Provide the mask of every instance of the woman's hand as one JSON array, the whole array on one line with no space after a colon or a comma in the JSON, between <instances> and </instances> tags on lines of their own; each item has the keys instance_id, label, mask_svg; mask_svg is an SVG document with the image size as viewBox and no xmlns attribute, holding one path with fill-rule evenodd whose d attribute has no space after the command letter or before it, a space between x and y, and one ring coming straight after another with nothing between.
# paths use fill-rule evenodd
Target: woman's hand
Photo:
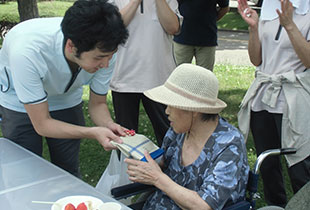
<instances>
[{"instance_id":1,"label":"woman's hand","mask_svg":"<svg viewBox=\"0 0 310 210\"><path fill-rule=\"evenodd\" d=\"M250 27L257 27L258 25L258 19L259 21L258 15L256 11L250 8L247 2L247 0L238 0L238 11L239 13L245 21Z\"/></svg>"},{"instance_id":2,"label":"woman's hand","mask_svg":"<svg viewBox=\"0 0 310 210\"><path fill-rule=\"evenodd\" d=\"M163 173L157 162L155 162L149 154L148 152L144 152L144 154L148 162L145 162L126 158L125 161L128 165L128 169L127 174L129 175L129 179L134 182L137 182L150 185L155 185L159 178Z\"/></svg>"},{"instance_id":3,"label":"woman's hand","mask_svg":"<svg viewBox=\"0 0 310 210\"><path fill-rule=\"evenodd\" d=\"M281 0L281 7L282 13L281 11L277 9L276 12L278 13L280 22L281 25L286 28L292 26L294 24L293 20L293 16L294 8L292 4L289 0Z\"/></svg>"}]
</instances>

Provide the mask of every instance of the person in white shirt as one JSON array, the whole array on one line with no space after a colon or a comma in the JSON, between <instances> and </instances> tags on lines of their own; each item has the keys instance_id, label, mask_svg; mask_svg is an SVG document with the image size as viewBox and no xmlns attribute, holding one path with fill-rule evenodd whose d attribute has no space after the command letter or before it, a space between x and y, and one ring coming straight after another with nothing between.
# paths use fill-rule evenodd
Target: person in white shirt
<instances>
[{"instance_id":1,"label":"person in white shirt","mask_svg":"<svg viewBox=\"0 0 310 210\"><path fill-rule=\"evenodd\" d=\"M262 7L259 19L256 12L248 6L246 0L239 0L239 12L243 18L249 25L249 40L248 49L250 60L256 67L256 77L246 94L242 102L238 118L239 128L247 137L250 128L253 135L257 154L258 155L266 150L284 147L292 147L298 149L296 154L286 156L288 167L288 171L294 193L310 180L310 139L309 126L310 116L307 110L310 110L310 74L309 70L310 66L310 0L305 0L301 1L297 0L272 0L264 1ZM279 157L274 156L265 160L260 169L264 185L264 193L266 202L270 205L285 206L287 201L283 180L281 163Z\"/></svg>"},{"instance_id":2,"label":"person in white shirt","mask_svg":"<svg viewBox=\"0 0 310 210\"><path fill-rule=\"evenodd\" d=\"M139 106L141 102L152 124L158 144L161 145L162 140L169 126L169 122L165 113L165 106L149 99L143 95L143 91L154 87L163 84L173 70L176 66L173 53L172 35L178 33L180 29L181 17L178 11L178 5L177 0L111 0L120 10L125 24L129 32L129 37L125 45L119 47L118 54L113 75L110 86L112 91L113 104L115 112L115 118L116 122L130 129L133 129L138 132Z\"/></svg>"}]
</instances>

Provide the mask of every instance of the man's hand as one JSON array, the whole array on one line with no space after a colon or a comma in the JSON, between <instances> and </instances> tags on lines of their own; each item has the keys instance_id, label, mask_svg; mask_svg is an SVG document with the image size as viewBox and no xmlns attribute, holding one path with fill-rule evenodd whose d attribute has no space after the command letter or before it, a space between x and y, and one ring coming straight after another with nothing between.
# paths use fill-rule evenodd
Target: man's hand
<instances>
[{"instance_id":1,"label":"man's hand","mask_svg":"<svg viewBox=\"0 0 310 210\"><path fill-rule=\"evenodd\" d=\"M109 124L108 122L107 128L108 128L115 134L119 136L125 136L126 134L126 132L125 132L127 129L116 123L112 122L110 122Z\"/></svg>"},{"instance_id":2,"label":"man's hand","mask_svg":"<svg viewBox=\"0 0 310 210\"><path fill-rule=\"evenodd\" d=\"M99 143L103 146L106 151L107 151L114 149L118 149L109 142L114 141L118 143L123 143L123 142L120 137L113 132L108 128L104 127L94 127L90 129L92 129L95 135L95 137Z\"/></svg>"},{"instance_id":3,"label":"man's hand","mask_svg":"<svg viewBox=\"0 0 310 210\"><path fill-rule=\"evenodd\" d=\"M163 176L164 174L160 167L152 158L149 154L148 152L144 152L144 154L148 162L145 162L127 158L124 160L128 165L128 169L127 174L129 175L129 179L134 182L137 182L152 185L156 185L156 183L162 174Z\"/></svg>"}]
</instances>

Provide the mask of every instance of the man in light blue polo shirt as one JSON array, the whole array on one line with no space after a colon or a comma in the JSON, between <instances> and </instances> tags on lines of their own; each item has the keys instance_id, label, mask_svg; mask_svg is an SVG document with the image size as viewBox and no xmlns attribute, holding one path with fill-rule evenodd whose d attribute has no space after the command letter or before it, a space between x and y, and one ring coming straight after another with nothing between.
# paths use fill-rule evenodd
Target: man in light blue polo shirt
<instances>
[{"instance_id":1,"label":"man in light blue polo shirt","mask_svg":"<svg viewBox=\"0 0 310 210\"><path fill-rule=\"evenodd\" d=\"M0 54L0 101L2 116L2 135L37 154L42 156L42 136L46 137L51 157L51 162L79 177L79 169L78 156L81 137L95 139L107 150L116 148L109 142L113 140L121 143L120 135L124 135L124 128L112 121L106 102L106 96L115 61L115 53L119 44L125 43L128 34L117 8L103 0L79 1L75 2L67 11L64 18L42 18L25 21L12 28L6 36ZM85 127L82 106L83 85L90 85L89 113L96 126L92 127Z\"/></svg>"}]
</instances>

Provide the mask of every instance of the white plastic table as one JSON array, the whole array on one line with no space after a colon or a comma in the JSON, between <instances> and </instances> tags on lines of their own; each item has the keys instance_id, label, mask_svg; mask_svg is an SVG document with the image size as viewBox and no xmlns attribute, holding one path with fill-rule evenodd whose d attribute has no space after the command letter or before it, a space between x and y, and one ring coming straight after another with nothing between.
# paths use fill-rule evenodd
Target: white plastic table
<instances>
[{"instance_id":1,"label":"white plastic table","mask_svg":"<svg viewBox=\"0 0 310 210\"><path fill-rule=\"evenodd\" d=\"M59 199L67 196L80 195L93 196L98 198L105 202L117 202L122 205L122 210L131 209L112 198L105 195L97 191L95 188L42 158L14 143L4 138L0 138L0 210L50 210L52 205L46 204L36 204L31 201L49 201L53 202Z\"/></svg>"}]
</instances>

